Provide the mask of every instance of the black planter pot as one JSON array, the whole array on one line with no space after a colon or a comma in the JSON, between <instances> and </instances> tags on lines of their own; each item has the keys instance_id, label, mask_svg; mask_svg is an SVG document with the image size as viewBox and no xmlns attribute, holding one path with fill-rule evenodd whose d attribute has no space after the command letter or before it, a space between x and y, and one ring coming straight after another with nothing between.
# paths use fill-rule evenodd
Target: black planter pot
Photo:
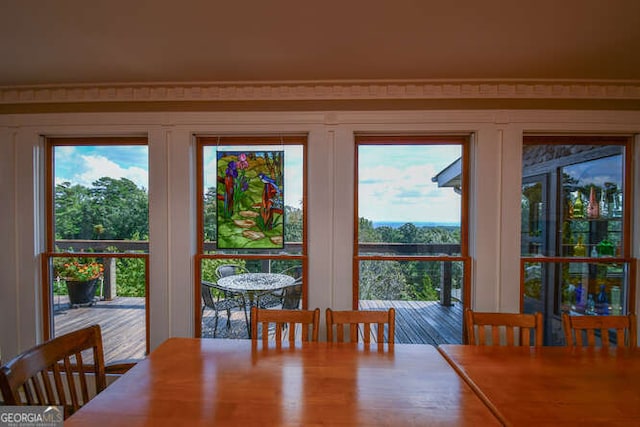
<instances>
[{"instance_id":1,"label":"black planter pot","mask_svg":"<svg viewBox=\"0 0 640 427\"><path fill-rule=\"evenodd\" d=\"M68 292L69 301L72 306L87 305L93 304L99 279L97 278L84 281L70 280L65 280Z\"/></svg>"}]
</instances>

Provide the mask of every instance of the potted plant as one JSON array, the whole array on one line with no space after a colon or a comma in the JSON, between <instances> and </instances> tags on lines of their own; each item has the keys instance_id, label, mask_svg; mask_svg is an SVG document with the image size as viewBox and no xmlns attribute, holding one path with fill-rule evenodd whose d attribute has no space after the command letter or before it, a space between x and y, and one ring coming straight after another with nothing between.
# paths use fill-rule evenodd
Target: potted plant
<instances>
[{"instance_id":1,"label":"potted plant","mask_svg":"<svg viewBox=\"0 0 640 427\"><path fill-rule=\"evenodd\" d=\"M85 305L89 305L93 304L97 286L102 276L104 269L103 265L99 263L93 258L81 258L74 257L70 258L54 258L54 274L60 279L65 281L68 292L69 299L71 306Z\"/></svg>"}]
</instances>

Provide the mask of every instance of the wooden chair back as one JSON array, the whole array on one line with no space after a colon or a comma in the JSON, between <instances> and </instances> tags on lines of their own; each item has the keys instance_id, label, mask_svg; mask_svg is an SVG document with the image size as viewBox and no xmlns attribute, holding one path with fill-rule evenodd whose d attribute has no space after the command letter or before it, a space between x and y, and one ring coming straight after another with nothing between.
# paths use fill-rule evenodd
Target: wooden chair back
<instances>
[{"instance_id":1,"label":"wooden chair back","mask_svg":"<svg viewBox=\"0 0 640 427\"><path fill-rule=\"evenodd\" d=\"M0 368L0 385L5 405L24 405L63 406L65 419L85 404L95 395L105 389L106 385L105 367L100 325L94 325L61 336L27 350L10 361ZM94 393L90 393L88 376L92 374L95 387ZM91 365L86 364L86 358L90 359Z\"/></svg>"},{"instance_id":2,"label":"wooden chair back","mask_svg":"<svg viewBox=\"0 0 640 427\"><path fill-rule=\"evenodd\" d=\"M562 319L566 345L571 346L607 347L612 346L612 339L614 337L611 331L615 331L615 339L617 347L629 347L633 348L637 347L637 334L636 330L637 320L635 314L630 314L626 316L571 316L567 313L563 313Z\"/></svg>"},{"instance_id":3,"label":"wooden chair back","mask_svg":"<svg viewBox=\"0 0 640 427\"><path fill-rule=\"evenodd\" d=\"M281 342L286 331L287 340L292 343L296 340L296 327L299 326L301 330L300 340L306 342L311 341L318 342L319 328L319 320L320 312L319 308L312 310L293 310L261 309L255 306L251 308L251 337L254 341L258 339L258 325L261 325L261 329L260 338L264 341L269 341L269 329L270 325L275 325L275 342Z\"/></svg>"},{"instance_id":4,"label":"wooden chair back","mask_svg":"<svg viewBox=\"0 0 640 427\"><path fill-rule=\"evenodd\" d=\"M392 307L387 311L369 311L365 310L337 311L327 308L326 316L327 342L334 342L334 325L336 329L335 338L337 342L358 342L361 337L364 344L370 345L373 331L377 344L383 344L385 341L385 325L387 325L386 343L390 344L394 344L395 327L395 311ZM348 341L345 336L345 327L348 327L349 333Z\"/></svg>"},{"instance_id":5,"label":"wooden chair back","mask_svg":"<svg viewBox=\"0 0 640 427\"><path fill-rule=\"evenodd\" d=\"M470 309L465 309L465 325L469 345L491 345L498 346L502 345L511 346L543 346L543 319L541 313L530 314L516 313L476 312Z\"/></svg>"}]
</instances>

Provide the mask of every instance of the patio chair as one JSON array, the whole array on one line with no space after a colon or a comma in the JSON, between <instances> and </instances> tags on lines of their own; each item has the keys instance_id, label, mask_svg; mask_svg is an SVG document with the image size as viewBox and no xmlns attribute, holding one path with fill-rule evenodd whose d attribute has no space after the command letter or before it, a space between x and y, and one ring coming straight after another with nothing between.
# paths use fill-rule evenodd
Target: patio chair
<instances>
[{"instance_id":1,"label":"patio chair","mask_svg":"<svg viewBox=\"0 0 640 427\"><path fill-rule=\"evenodd\" d=\"M62 406L64 410L64 420L89 401L93 396L106 389L106 381L102 339L100 325L94 325L58 337L27 350L10 361L0 368L0 389L6 405ZM89 375L93 376L93 381L88 380ZM94 388L89 385L94 382Z\"/></svg>"},{"instance_id":2,"label":"patio chair","mask_svg":"<svg viewBox=\"0 0 640 427\"><path fill-rule=\"evenodd\" d=\"M219 286L215 283L206 281L201 281L201 293L203 301L202 310L202 316L206 307L214 310L214 318L213 337L216 338L220 311L226 311L227 315L227 329L231 328L231 310L235 308L243 309L245 316L245 321L248 327L249 323L244 296L240 293L235 293L227 290Z\"/></svg>"},{"instance_id":3,"label":"patio chair","mask_svg":"<svg viewBox=\"0 0 640 427\"><path fill-rule=\"evenodd\" d=\"M511 346L529 346L527 345L539 346L543 346L543 321L541 313L530 314L514 313L480 312L475 312L470 309L465 309L465 323L468 341L469 345L489 345L498 346L502 345ZM504 336L504 342L500 337Z\"/></svg>"},{"instance_id":4,"label":"patio chair","mask_svg":"<svg viewBox=\"0 0 640 427\"><path fill-rule=\"evenodd\" d=\"M230 276L230 275L247 273L249 272L245 267L235 264L224 264L218 266L215 271L216 277L219 279L223 277Z\"/></svg>"},{"instance_id":5,"label":"patio chair","mask_svg":"<svg viewBox=\"0 0 640 427\"><path fill-rule=\"evenodd\" d=\"M295 279L295 284L279 290L263 295L258 298L258 306L262 308L279 307L285 310L292 310L299 309L300 305L302 290L302 265L295 265L297 266L290 267L280 272L280 274L285 274L291 276Z\"/></svg>"},{"instance_id":6,"label":"patio chair","mask_svg":"<svg viewBox=\"0 0 640 427\"><path fill-rule=\"evenodd\" d=\"M637 347L636 318L636 314L630 314L626 316L571 316L567 313L562 313L562 319L566 345L572 347L576 346L581 347L584 345L591 347L610 347L614 341L617 347L628 347L633 348Z\"/></svg>"},{"instance_id":7,"label":"patio chair","mask_svg":"<svg viewBox=\"0 0 640 427\"><path fill-rule=\"evenodd\" d=\"M367 310L337 311L327 308L326 315L327 342L333 342L334 338L333 328L336 327L336 338L337 342L358 342L361 337L365 345L370 345L372 333L373 334L379 346L385 342L385 325L387 325L387 333L386 335L388 344L393 345L395 332L395 311L392 307L387 311L371 311ZM344 331L346 325L349 327L349 339L346 339Z\"/></svg>"},{"instance_id":8,"label":"patio chair","mask_svg":"<svg viewBox=\"0 0 640 427\"><path fill-rule=\"evenodd\" d=\"M282 290L282 309L299 309L302 293L302 285L303 277L301 264L289 268L282 271L281 274L291 275L295 280L295 284Z\"/></svg>"},{"instance_id":9,"label":"patio chair","mask_svg":"<svg viewBox=\"0 0 640 427\"><path fill-rule=\"evenodd\" d=\"M299 325L301 329L301 340L306 342L311 341L318 342L318 332L320 311L318 307L314 310L285 310L263 309L256 307L251 307L252 340L258 340L258 325L261 325L261 338L264 342L269 340L269 325L275 325L275 341L279 342L283 340L283 331L288 330L288 342L293 343L296 339L296 326Z\"/></svg>"}]
</instances>

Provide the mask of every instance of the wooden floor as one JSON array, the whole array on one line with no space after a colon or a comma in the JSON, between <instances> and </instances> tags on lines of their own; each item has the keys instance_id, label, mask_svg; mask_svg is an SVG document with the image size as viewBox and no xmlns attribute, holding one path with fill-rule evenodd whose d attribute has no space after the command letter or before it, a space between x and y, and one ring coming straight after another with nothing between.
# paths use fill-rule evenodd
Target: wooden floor
<instances>
[{"instance_id":1,"label":"wooden floor","mask_svg":"<svg viewBox=\"0 0 640 427\"><path fill-rule=\"evenodd\" d=\"M59 335L78 328L95 323L101 324L102 329L106 362L110 363L143 358L145 354L145 314L143 298L119 297L111 301L101 301L90 307L70 308L64 297L54 297L54 304L56 308L54 322L55 334ZM433 345L462 343L462 304L458 302L450 307L445 307L434 301L380 301L362 300L360 304L360 309L381 310L393 307L396 311L396 324L395 343L429 344ZM227 329L227 316L224 312L220 314L215 334L217 338L231 338L244 339L248 338L244 312L238 309L231 312L230 327ZM214 315L213 310L205 309L203 316L202 331L202 338L213 338Z\"/></svg>"},{"instance_id":2,"label":"wooden floor","mask_svg":"<svg viewBox=\"0 0 640 427\"><path fill-rule=\"evenodd\" d=\"M428 344L434 345L445 344L462 344L462 324L463 314L462 303L458 302L449 307L442 306L438 301L395 301L373 300L361 300L359 308L365 310L374 310L394 308L396 312L395 343Z\"/></svg>"},{"instance_id":3,"label":"wooden floor","mask_svg":"<svg viewBox=\"0 0 640 427\"><path fill-rule=\"evenodd\" d=\"M56 336L93 324L100 324L103 338L103 344L105 356L105 363L115 363L141 359L145 357L146 348L145 317L145 299L132 297L118 297L110 301L99 301L89 307L70 308L67 297L54 296L54 332Z\"/></svg>"}]
</instances>

